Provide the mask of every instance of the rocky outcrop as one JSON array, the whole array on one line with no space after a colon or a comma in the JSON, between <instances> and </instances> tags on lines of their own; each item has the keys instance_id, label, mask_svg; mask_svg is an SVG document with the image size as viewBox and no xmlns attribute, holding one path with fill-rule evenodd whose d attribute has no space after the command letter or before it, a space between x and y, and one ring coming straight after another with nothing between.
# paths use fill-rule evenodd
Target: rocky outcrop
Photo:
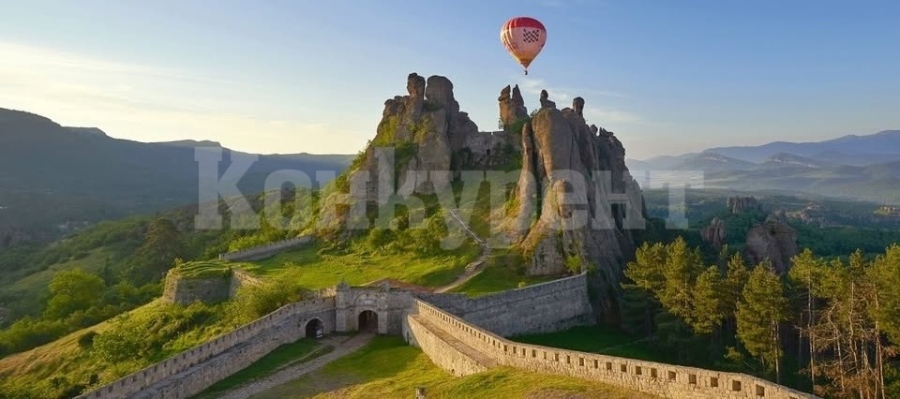
<instances>
[{"instance_id":1,"label":"rocky outcrop","mask_svg":"<svg viewBox=\"0 0 900 399\"><path fill-rule=\"evenodd\" d=\"M577 97L573 99L573 105L572 107L575 112L579 117L583 117L583 113L584 105L585 103L583 98L581 97ZM592 130L597 127L594 125L590 125L592 126Z\"/></svg>"},{"instance_id":2,"label":"rocky outcrop","mask_svg":"<svg viewBox=\"0 0 900 399\"><path fill-rule=\"evenodd\" d=\"M452 82L441 76L431 76L427 80L414 73L408 76L407 96L398 96L386 101L382 119L375 138L357 163L356 169L371 176L363 190L344 187L326 198L319 226L325 231L358 220L341 213L336 205L347 201L339 195L346 192L371 204L386 204L393 191L392 180L396 175L396 194L427 193L448 188L450 176L457 177L462 170L479 170L496 167L519 174L506 207L496 208L491 231L502 233L489 239L493 242L521 248L527 259L526 273L535 276L561 275L595 269L590 278L596 294L594 308L608 320L615 322L619 313L620 283L624 266L634 256L635 244L629 229L642 228L645 217L642 193L625 166L625 149L613 133L585 122L584 115L584 98L575 98L571 108L557 109L546 90L541 91L541 108L529 115L517 87L504 87L498 98L501 122L522 124L521 131L480 132L454 98ZM383 147L395 147L397 162L385 162L377 150ZM407 175L407 171L419 171L414 175Z\"/></svg>"},{"instance_id":3,"label":"rocky outcrop","mask_svg":"<svg viewBox=\"0 0 900 399\"><path fill-rule=\"evenodd\" d=\"M517 85L513 87L507 86L502 90L498 99L500 110L500 120L504 128L508 130L515 123L528 117L527 109L524 104L524 100Z\"/></svg>"},{"instance_id":4,"label":"rocky outcrop","mask_svg":"<svg viewBox=\"0 0 900 399\"><path fill-rule=\"evenodd\" d=\"M631 223L638 222L640 228L645 217L642 194L637 183L630 175L624 162L625 150L621 143L612 133L599 129L595 132L573 108L556 109L547 92L541 91L542 107L524 127L522 136L523 166L514 195L508 222L504 229L510 241L521 245L528 259L527 273L531 275L550 275L582 271L568 269L579 264L598 269L593 282L598 294L595 309L611 320L617 318L622 268L634 255L635 245L628 228Z\"/></svg>"},{"instance_id":5,"label":"rocky outcrop","mask_svg":"<svg viewBox=\"0 0 900 399\"><path fill-rule=\"evenodd\" d=\"M792 258L799 253L796 231L786 223L770 220L764 223L754 226L747 233L745 254L755 265L767 259L779 273L784 273L789 270Z\"/></svg>"},{"instance_id":6,"label":"rocky outcrop","mask_svg":"<svg viewBox=\"0 0 900 399\"><path fill-rule=\"evenodd\" d=\"M759 202L755 197L749 196L745 197L739 196L729 196L726 200L726 205L732 214L737 214L745 212L759 211L763 210Z\"/></svg>"},{"instance_id":7,"label":"rocky outcrop","mask_svg":"<svg viewBox=\"0 0 900 399\"><path fill-rule=\"evenodd\" d=\"M319 225L320 232L331 233L342 230L349 223L357 224L361 220L349 220L347 211L341 211L338 206L342 204L358 204L362 202L384 206L390 201L393 195L427 194L449 189L451 167L454 150L464 146L467 136L478 132L478 128L465 112L460 112L459 105L454 96L452 82L444 76L432 76L427 79L415 73L410 73L407 78L407 95L386 100L376 135L365 150L359 165L345 172L348 179L324 199ZM366 180L364 185L353 184L353 177Z\"/></svg>"},{"instance_id":8,"label":"rocky outcrop","mask_svg":"<svg viewBox=\"0 0 900 399\"><path fill-rule=\"evenodd\" d=\"M709 225L700 231L701 237L704 242L711 244L714 248L718 249L722 248L725 243L726 236L725 221L715 216L711 221Z\"/></svg>"},{"instance_id":9,"label":"rocky outcrop","mask_svg":"<svg viewBox=\"0 0 900 399\"><path fill-rule=\"evenodd\" d=\"M547 91L546 90L542 90L540 94L540 102L541 108L556 108L556 103L550 100L549 99L549 95Z\"/></svg>"}]
</instances>

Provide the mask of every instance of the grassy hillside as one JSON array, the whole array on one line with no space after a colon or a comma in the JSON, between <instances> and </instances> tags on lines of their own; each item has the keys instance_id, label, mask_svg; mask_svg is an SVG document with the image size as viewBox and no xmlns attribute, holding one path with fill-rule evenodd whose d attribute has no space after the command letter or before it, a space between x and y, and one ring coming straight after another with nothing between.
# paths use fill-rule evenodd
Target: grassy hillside
<instances>
[{"instance_id":1,"label":"grassy hillside","mask_svg":"<svg viewBox=\"0 0 900 399\"><path fill-rule=\"evenodd\" d=\"M425 387L428 398L488 398L507 397L511 398L548 397L621 399L630 398L653 398L654 396L637 393L606 385L574 378L547 375L508 368L500 368L460 378L438 368L417 348L409 346L399 337L377 337L373 342L359 351L329 364L320 370L291 382L254 396L255 399L326 398L334 397L351 398L366 398L377 397L392 398L414 396L416 387Z\"/></svg>"}]
</instances>

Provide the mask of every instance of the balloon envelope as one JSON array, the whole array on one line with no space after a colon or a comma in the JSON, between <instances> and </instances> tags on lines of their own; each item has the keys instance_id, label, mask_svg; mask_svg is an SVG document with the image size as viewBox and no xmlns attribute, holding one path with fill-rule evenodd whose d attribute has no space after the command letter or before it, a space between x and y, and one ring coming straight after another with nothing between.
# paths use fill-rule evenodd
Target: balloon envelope
<instances>
[{"instance_id":1,"label":"balloon envelope","mask_svg":"<svg viewBox=\"0 0 900 399\"><path fill-rule=\"evenodd\" d=\"M500 33L501 42L510 54L525 68L527 73L527 69L543 48L546 42L547 34L545 27L541 22L533 18L527 17L517 17L509 20L502 26Z\"/></svg>"}]
</instances>

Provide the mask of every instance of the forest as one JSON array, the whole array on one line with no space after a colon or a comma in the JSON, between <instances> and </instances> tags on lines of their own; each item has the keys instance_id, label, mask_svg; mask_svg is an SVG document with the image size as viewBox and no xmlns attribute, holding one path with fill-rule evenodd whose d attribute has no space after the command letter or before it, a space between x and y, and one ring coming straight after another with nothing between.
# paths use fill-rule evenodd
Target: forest
<instances>
[{"instance_id":1,"label":"forest","mask_svg":"<svg viewBox=\"0 0 900 399\"><path fill-rule=\"evenodd\" d=\"M748 264L739 253L723 248L716 262L706 262L700 247L691 247L682 237L668 243L645 243L638 249L635 260L627 265L623 311L623 329L646 337L653 346L673 354L673 361L686 365L751 373L791 387L829 398L879 398L900 397L900 365L896 349L900 339L900 244L892 244L879 254L868 256L857 250L844 259L819 257L808 248L793 258L793 265L787 273L779 275L768 262Z\"/></svg>"}]
</instances>

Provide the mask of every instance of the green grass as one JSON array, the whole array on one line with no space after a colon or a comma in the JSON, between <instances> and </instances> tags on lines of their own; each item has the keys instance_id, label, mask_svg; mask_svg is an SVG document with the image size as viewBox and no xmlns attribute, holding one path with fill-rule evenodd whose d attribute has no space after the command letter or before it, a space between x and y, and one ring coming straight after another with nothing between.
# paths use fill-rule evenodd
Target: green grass
<instances>
[{"instance_id":1,"label":"green grass","mask_svg":"<svg viewBox=\"0 0 900 399\"><path fill-rule=\"evenodd\" d=\"M284 367L300 362L306 362L332 351L333 347L329 345L322 345L315 339L301 339L293 343L282 345L248 367L215 384L196 397L197 399L208 398L213 398L229 390L245 383L265 377Z\"/></svg>"},{"instance_id":2,"label":"green grass","mask_svg":"<svg viewBox=\"0 0 900 399\"><path fill-rule=\"evenodd\" d=\"M209 340L234 329L225 318L224 305L209 306L209 311L216 316L203 320L197 320L178 334L176 339L165 342L164 346L147 353L141 359L112 363L98 359L90 349L79 345L79 338L91 331L102 334L114 324L111 320L74 332L45 345L0 359L0 397L55 397L61 395L60 390L72 385L87 384L95 374L100 383L108 383ZM167 320L163 325L173 326L185 320L173 320L171 308L175 306L155 301L126 313L134 320L154 321ZM143 338L152 339L148 330Z\"/></svg>"},{"instance_id":3,"label":"green grass","mask_svg":"<svg viewBox=\"0 0 900 399\"><path fill-rule=\"evenodd\" d=\"M529 372L508 368L499 368L464 377L456 377L434 365L420 349L407 345L400 337L376 337L374 341L359 351L337 360L311 374L259 394L252 398L276 398L280 399L301 398L398 398L414 396L416 387L425 387L427 398L521 398L531 397L626 398L654 398L649 395L637 393L586 380Z\"/></svg>"},{"instance_id":4,"label":"green grass","mask_svg":"<svg viewBox=\"0 0 900 399\"><path fill-rule=\"evenodd\" d=\"M391 278L427 287L437 287L451 283L462 273L466 265L478 257L480 249L470 244L464 250L431 257L421 257L413 253L395 254L360 254L330 255L320 254L317 246L298 249L282 253L268 259L253 263L256 267L247 270L265 276L279 273L290 270L294 271L299 270L303 286L313 289L329 287L338 284L343 280L352 285L363 284L383 278Z\"/></svg>"},{"instance_id":5,"label":"green grass","mask_svg":"<svg viewBox=\"0 0 900 399\"><path fill-rule=\"evenodd\" d=\"M640 342L636 342L635 338L627 333L612 327L604 326L580 326L561 332L544 334L524 335L510 339L519 342L571 350L651 361L664 361L652 349Z\"/></svg>"},{"instance_id":6,"label":"green grass","mask_svg":"<svg viewBox=\"0 0 900 399\"><path fill-rule=\"evenodd\" d=\"M495 249L487 259L484 270L473 278L451 291L463 293L473 297L517 288L549 281L556 279L558 277L530 277L524 276L524 270L520 265L522 259L516 259L517 254L507 249Z\"/></svg>"},{"instance_id":7,"label":"green grass","mask_svg":"<svg viewBox=\"0 0 900 399\"><path fill-rule=\"evenodd\" d=\"M207 261L198 261L188 262L180 265L174 269L181 277L192 279L216 277L229 275L231 267L230 269L231 264L226 261L214 260Z\"/></svg>"},{"instance_id":8,"label":"green grass","mask_svg":"<svg viewBox=\"0 0 900 399\"><path fill-rule=\"evenodd\" d=\"M88 252L86 256L80 259L68 260L51 265L45 270L28 275L18 280L0 288L0 292L16 296L31 295L37 292L47 291L48 287L54 276L57 272L74 268L79 267L89 272L97 274L101 272L107 256L106 252L102 249L96 249Z\"/></svg>"}]
</instances>

